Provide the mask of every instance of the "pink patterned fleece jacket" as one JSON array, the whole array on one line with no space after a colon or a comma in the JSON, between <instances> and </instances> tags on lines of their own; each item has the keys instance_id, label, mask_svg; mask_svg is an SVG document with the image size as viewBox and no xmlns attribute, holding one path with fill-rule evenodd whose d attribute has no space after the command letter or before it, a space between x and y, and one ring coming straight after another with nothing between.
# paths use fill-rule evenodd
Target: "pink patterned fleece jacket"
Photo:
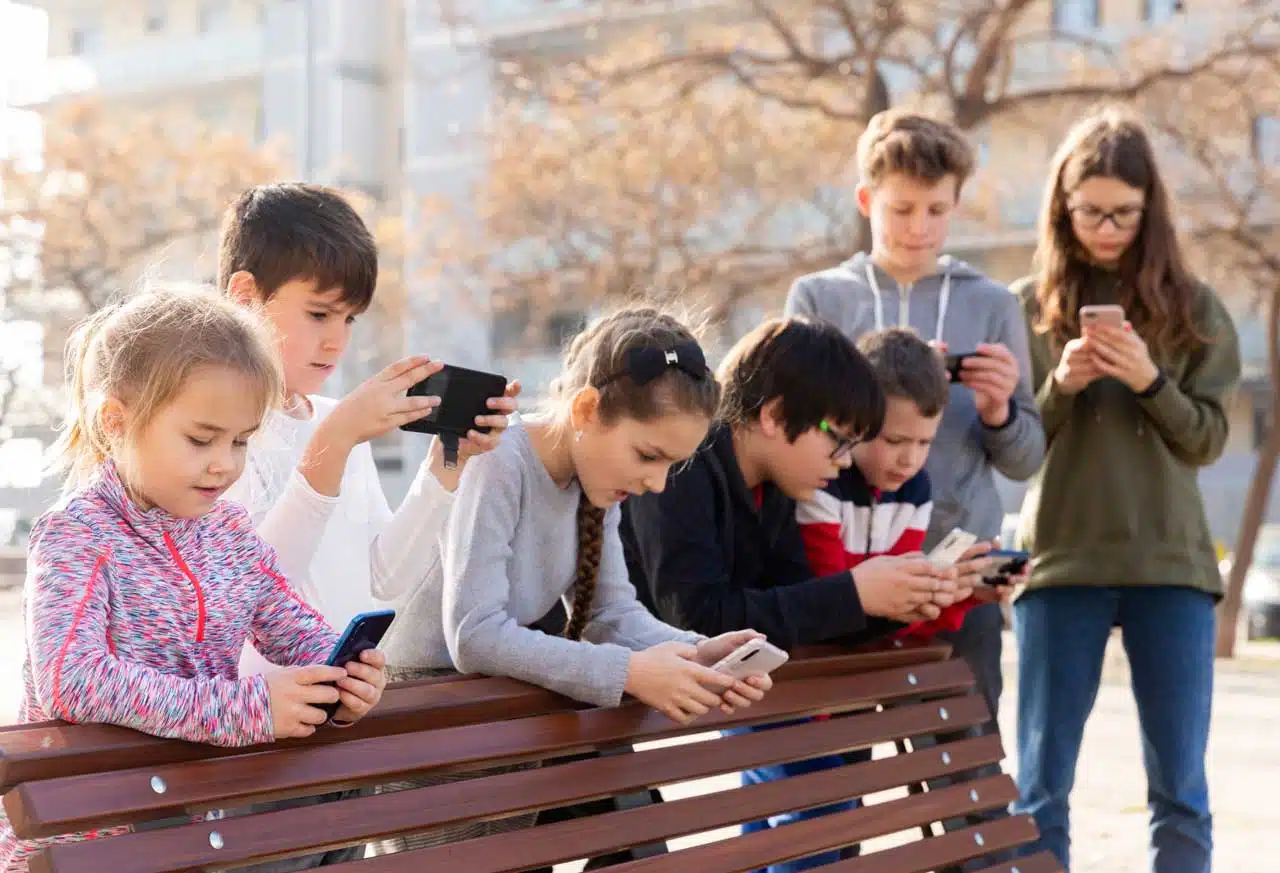
<instances>
[{"instance_id":1,"label":"pink patterned fleece jacket","mask_svg":"<svg viewBox=\"0 0 1280 873\"><path fill-rule=\"evenodd\" d=\"M279 572L274 551L256 535L245 511L237 504L221 500L210 513L196 519L178 519L158 509L143 511L130 500L112 464L105 464L95 484L75 494L42 517L31 531L24 603L26 623L25 695L18 715L22 724L57 719L72 723L112 723L154 735L222 746L245 746L274 740L268 690L264 676L238 678L238 661L246 640L275 664L287 666L324 663L339 637L317 612L300 600ZM0 813L0 872L25 873L29 856L49 841L19 841Z\"/></svg>"}]
</instances>

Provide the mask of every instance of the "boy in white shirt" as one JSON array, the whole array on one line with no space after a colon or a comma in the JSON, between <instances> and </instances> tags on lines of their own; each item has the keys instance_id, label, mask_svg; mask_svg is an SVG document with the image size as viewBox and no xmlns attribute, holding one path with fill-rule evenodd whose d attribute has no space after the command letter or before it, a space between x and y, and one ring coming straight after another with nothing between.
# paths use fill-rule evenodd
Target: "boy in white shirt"
<instances>
[{"instance_id":1,"label":"boy in white shirt","mask_svg":"<svg viewBox=\"0 0 1280 873\"><path fill-rule=\"evenodd\" d=\"M368 441L428 414L440 399L406 396L407 389L444 366L424 356L408 357L382 370L339 401L315 395L346 351L355 319L370 307L377 280L377 249L371 233L350 204L335 190L303 183L261 185L243 192L225 213L220 236L218 287L243 305L258 307L276 330L285 372L286 398L284 409L271 415L250 445L244 474L226 496L247 506L259 534L277 550L284 573L300 594L339 632L359 613L378 608L412 591L440 558L440 539L465 460L494 447L516 405L518 382L508 386L507 396L489 400L493 415L478 417L476 424L494 429L485 435L473 430L459 445L457 468L445 468L441 442L436 439L400 507L392 512L382 490ZM363 846L253 867L274 873L305 869L362 857ZM273 666L247 646L240 673L260 673Z\"/></svg>"}]
</instances>

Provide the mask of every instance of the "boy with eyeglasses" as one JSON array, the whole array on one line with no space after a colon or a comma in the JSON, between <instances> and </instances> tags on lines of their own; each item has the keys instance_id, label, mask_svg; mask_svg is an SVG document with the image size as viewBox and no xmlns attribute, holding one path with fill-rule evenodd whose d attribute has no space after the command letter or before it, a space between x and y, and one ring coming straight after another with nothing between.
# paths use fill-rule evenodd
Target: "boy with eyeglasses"
<instances>
[{"instance_id":1,"label":"boy with eyeglasses","mask_svg":"<svg viewBox=\"0 0 1280 873\"><path fill-rule=\"evenodd\" d=\"M884 421L885 399L871 365L837 326L798 319L768 321L739 341L727 355L718 374L724 391L720 425L713 429L707 446L683 469L673 472L664 491L629 499L624 506L624 538L630 574L641 600L667 623L707 635L737 623L756 628L782 649L832 642L858 643L901 630L904 624L933 619L962 594L955 569L939 570L918 554L875 557L820 573L810 565L797 516L797 503L809 503L849 468L860 441L875 436ZM743 772L743 785L767 782L870 758L868 753L828 756ZM793 821L853 808L855 801L784 815L744 825L744 832L765 830ZM769 873L790 873L855 855L856 845L771 867Z\"/></svg>"},{"instance_id":2,"label":"boy with eyeglasses","mask_svg":"<svg viewBox=\"0 0 1280 873\"><path fill-rule=\"evenodd\" d=\"M880 556L913 554L922 551L933 508L931 480L924 468L948 402L949 382L940 355L912 330L896 328L865 335L857 345L874 369L885 398L885 416L877 435L852 447L852 464L814 498L799 505L798 518L809 561L815 573L827 574L857 567ZM960 565L960 597L933 620L914 623L896 635L930 641L937 633L957 630L972 607L999 599L998 588L975 587L989 542L971 547Z\"/></svg>"},{"instance_id":3,"label":"boy with eyeglasses","mask_svg":"<svg viewBox=\"0 0 1280 873\"><path fill-rule=\"evenodd\" d=\"M712 429L708 444L684 468L674 471L663 491L630 498L624 506L624 539L631 578L642 600L665 622L703 634L716 635L721 627L751 626L785 649L840 640L873 638L900 628L899 623L934 618L956 595L955 571L938 569L920 556L885 556L823 576L812 572L795 512L798 500L806 503L850 466L856 442L880 430L885 401L869 363L837 327L795 319L768 321L744 337L727 355L718 374L724 390L721 423Z\"/></svg>"}]
</instances>

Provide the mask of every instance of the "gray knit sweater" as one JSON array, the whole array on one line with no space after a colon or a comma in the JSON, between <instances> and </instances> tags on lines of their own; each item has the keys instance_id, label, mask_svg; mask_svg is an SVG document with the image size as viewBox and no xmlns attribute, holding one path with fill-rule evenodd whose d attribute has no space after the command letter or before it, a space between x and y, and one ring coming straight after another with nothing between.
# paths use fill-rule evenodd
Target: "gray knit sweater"
<instances>
[{"instance_id":1,"label":"gray knit sweater","mask_svg":"<svg viewBox=\"0 0 1280 873\"><path fill-rule=\"evenodd\" d=\"M383 645L391 665L399 667L456 667L459 671L518 678L595 705L616 706L622 697L631 652L669 641L695 642L702 637L677 630L653 617L638 600L628 577L619 532L620 508L612 506L605 516L603 549L593 614L580 643L528 628L552 609L557 598L565 598L573 580L577 550L576 515L580 492L576 483L564 489L555 484L535 452L524 426L517 424L506 430L495 451L471 459L464 470L441 546L443 560L432 568L422 585L401 601L399 614Z\"/></svg>"}]
</instances>

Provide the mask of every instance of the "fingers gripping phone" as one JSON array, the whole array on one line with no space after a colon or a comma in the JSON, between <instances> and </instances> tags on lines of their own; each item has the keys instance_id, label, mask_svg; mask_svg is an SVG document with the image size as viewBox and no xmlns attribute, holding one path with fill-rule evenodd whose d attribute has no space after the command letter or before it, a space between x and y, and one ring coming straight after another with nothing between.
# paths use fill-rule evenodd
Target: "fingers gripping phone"
<instances>
[{"instance_id":1,"label":"fingers gripping phone","mask_svg":"<svg viewBox=\"0 0 1280 873\"><path fill-rule=\"evenodd\" d=\"M402 430L419 433L438 435L443 445L445 466L456 469L458 458L458 443L472 430L487 434L491 428L476 425L477 416L489 414L488 399L504 396L508 384L505 376L446 364L441 370L416 384L407 391L408 396L438 396L441 403L425 417L401 426Z\"/></svg>"},{"instance_id":2,"label":"fingers gripping phone","mask_svg":"<svg viewBox=\"0 0 1280 873\"><path fill-rule=\"evenodd\" d=\"M966 359L977 356L978 352L967 352L969 353L948 354L944 356L944 366L950 377L951 382L956 383L960 383L963 367L963 363Z\"/></svg>"},{"instance_id":3,"label":"fingers gripping phone","mask_svg":"<svg viewBox=\"0 0 1280 873\"><path fill-rule=\"evenodd\" d=\"M739 647L715 664L712 669L740 680L767 675L788 661L790 655L762 638L755 638Z\"/></svg>"},{"instance_id":4,"label":"fingers gripping phone","mask_svg":"<svg viewBox=\"0 0 1280 873\"><path fill-rule=\"evenodd\" d=\"M993 550L986 555L993 561L992 565L983 576L983 584L997 586L1004 586L1011 585L1014 577L1022 574L1030 560L1030 554L1024 551L1008 550Z\"/></svg>"},{"instance_id":5,"label":"fingers gripping phone","mask_svg":"<svg viewBox=\"0 0 1280 873\"><path fill-rule=\"evenodd\" d=\"M327 662L329 666L345 667L347 663L359 660L360 655L365 651L376 648L394 620L397 611L388 609L368 612L355 616L348 625ZM340 702L319 706L331 720L340 707ZM323 683L331 685L335 683Z\"/></svg>"}]
</instances>

